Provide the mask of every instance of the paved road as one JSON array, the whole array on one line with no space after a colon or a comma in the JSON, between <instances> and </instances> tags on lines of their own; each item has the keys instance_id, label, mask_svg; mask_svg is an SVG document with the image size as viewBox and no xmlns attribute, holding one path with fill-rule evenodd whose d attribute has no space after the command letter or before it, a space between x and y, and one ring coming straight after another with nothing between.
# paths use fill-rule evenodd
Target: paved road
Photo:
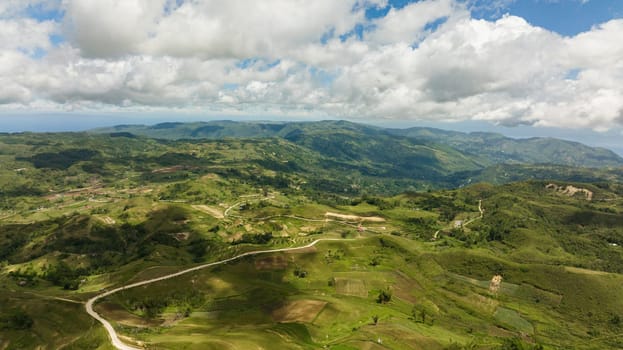
<instances>
[{"instance_id":1,"label":"paved road","mask_svg":"<svg viewBox=\"0 0 623 350\"><path fill-rule=\"evenodd\" d=\"M323 239L318 239L306 245L298 247L284 248L254 251L244 253L230 258L215 262L205 264L190 268L174 273L151 279L122 286L95 296L86 302L85 307L87 313L100 322L104 326L110 337L112 345L119 350L136 350L141 348L129 346L122 342L119 338L116 332L110 323L99 314L93 310L93 306L96 301L120 291L169 279L195 271L233 261L240 258L247 256L269 253L292 251L305 249L313 246L322 241L346 241L354 239L338 239L327 238Z\"/></svg>"}]
</instances>

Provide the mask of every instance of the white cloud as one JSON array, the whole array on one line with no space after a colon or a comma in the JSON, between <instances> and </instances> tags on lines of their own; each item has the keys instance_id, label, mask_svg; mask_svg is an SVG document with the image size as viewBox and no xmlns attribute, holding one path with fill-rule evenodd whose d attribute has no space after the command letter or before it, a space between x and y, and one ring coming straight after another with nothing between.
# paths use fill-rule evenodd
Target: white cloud
<instances>
[{"instance_id":1,"label":"white cloud","mask_svg":"<svg viewBox=\"0 0 623 350\"><path fill-rule=\"evenodd\" d=\"M623 125L623 20L613 20L570 38L531 25L521 18L507 15L493 21L471 19L467 4L449 0L426 0L389 11L386 17L373 20L365 19L365 6L384 6L384 1L283 0L243 1L189 0L179 4L172 0L70 0L45 2L65 11L62 23L25 18L25 7L9 0L0 4L0 80L0 111L18 108L73 110L114 110L231 111L235 113L407 119L442 120L479 119L507 125L519 124L587 128L603 130ZM48 38L62 28L68 42L54 46ZM351 35L358 25L363 26L363 40Z\"/></svg>"},{"instance_id":2,"label":"white cloud","mask_svg":"<svg viewBox=\"0 0 623 350\"><path fill-rule=\"evenodd\" d=\"M234 57L243 58L258 56L270 57L311 42L319 41L324 34L331 31L339 35L349 31L356 23L364 20L365 9L358 0L337 1L329 0L304 1L300 0L278 0L256 1L237 0L223 1L215 0L187 1L173 7L171 0L65 0L64 7L66 11L65 22L76 45L88 56L116 56L129 53L136 54L163 55L184 57L195 56L206 58Z\"/></svg>"},{"instance_id":3,"label":"white cloud","mask_svg":"<svg viewBox=\"0 0 623 350\"><path fill-rule=\"evenodd\" d=\"M32 53L37 49L49 49L51 45L49 37L57 31L57 26L53 21L38 22L32 19L27 19L22 18L18 19L12 19L0 20L0 29L0 50L20 50L28 53Z\"/></svg>"},{"instance_id":4,"label":"white cloud","mask_svg":"<svg viewBox=\"0 0 623 350\"><path fill-rule=\"evenodd\" d=\"M165 0L65 0L62 7L66 12L64 19L67 35L87 57L117 56L136 51L139 44L148 39L149 35L154 29L158 19L162 16L165 7Z\"/></svg>"},{"instance_id":5,"label":"white cloud","mask_svg":"<svg viewBox=\"0 0 623 350\"><path fill-rule=\"evenodd\" d=\"M458 5L454 4L452 0L425 0L418 2L412 3L401 9L392 8L387 15L373 22L377 28L366 37L372 42L382 44L391 44L399 42L410 44L420 40L424 36L426 25L447 17L456 13Z\"/></svg>"}]
</instances>

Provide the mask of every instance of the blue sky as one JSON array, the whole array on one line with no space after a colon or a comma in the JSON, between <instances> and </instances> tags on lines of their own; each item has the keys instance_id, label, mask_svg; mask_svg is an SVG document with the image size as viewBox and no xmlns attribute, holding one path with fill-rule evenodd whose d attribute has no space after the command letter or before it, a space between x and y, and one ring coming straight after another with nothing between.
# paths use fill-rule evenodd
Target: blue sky
<instances>
[{"instance_id":1,"label":"blue sky","mask_svg":"<svg viewBox=\"0 0 623 350\"><path fill-rule=\"evenodd\" d=\"M427 125L458 129L484 129L516 136L559 136L623 150L623 104L623 1L617 0L316 0L307 4L283 0L245 1L200 0L189 2L180 0L0 0L0 84L0 131L81 129L116 123L211 119L273 119L284 120L345 119L385 125Z\"/></svg>"},{"instance_id":2,"label":"blue sky","mask_svg":"<svg viewBox=\"0 0 623 350\"><path fill-rule=\"evenodd\" d=\"M494 20L505 14L522 17L531 24L550 30L565 36L573 36L589 30L594 26L608 21L615 18L623 18L623 1L618 0L499 0L476 0L466 2L471 9L473 17L481 19ZM370 7L366 13L367 18L372 19L385 16L391 8L401 8L419 0L389 0L386 6L380 7ZM362 30L361 26L358 30Z\"/></svg>"},{"instance_id":3,"label":"blue sky","mask_svg":"<svg viewBox=\"0 0 623 350\"><path fill-rule=\"evenodd\" d=\"M524 0L513 2L508 8L508 13L525 18L531 24L549 29L562 35L571 36L590 30L595 25L606 22L614 18L621 18L623 15L623 1L617 0L592 0L588 1L572 0L547 1L545 0Z\"/></svg>"},{"instance_id":4,"label":"blue sky","mask_svg":"<svg viewBox=\"0 0 623 350\"><path fill-rule=\"evenodd\" d=\"M506 13L524 18L533 25L545 28L566 36L572 36L582 32L590 30L592 26L617 18L623 17L623 1L616 0L502 0L478 0L467 3L471 6L474 18L483 18L489 20L494 20ZM371 8L368 12L368 17L372 18L385 15L391 7L400 8L418 0L390 0L387 6L380 8Z\"/></svg>"}]
</instances>

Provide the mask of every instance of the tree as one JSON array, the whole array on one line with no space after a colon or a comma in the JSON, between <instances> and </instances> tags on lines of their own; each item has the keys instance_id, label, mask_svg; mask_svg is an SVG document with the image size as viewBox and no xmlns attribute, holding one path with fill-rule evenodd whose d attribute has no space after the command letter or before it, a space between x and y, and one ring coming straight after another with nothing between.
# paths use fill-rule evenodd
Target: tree
<instances>
[{"instance_id":1,"label":"tree","mask_svg":"<svg viewBox=\"0 0 623 350\"><path fill-rule=\"evenodd\" d=\"M417 322L425 323L426 315L426 310L424 306L420 304L418 304L413 306L412 313L413 319Z\"/></svg>"},{"instance_id":2,"label":"tree","mask_svg":"<svg viewBox=\"0 0 623 350\"><path fill-rule=\"evenodd\" d=\"M293 272L295 276L299 278L303 278L307 277L308 272L297 265L294 270Z\"/></svg>"},{"instance_id":3,"label":"tree","mask_svg":"<svg viewBox=\"0 0 623 350\"><path fill-rule=\"evenodd\" d=\"M385 290L381 290L377 298L377 303L382 304L389 303L387 302L391 301L392 294L390 290L388 289L383 289Z\"/></svg>"}]
</instances>

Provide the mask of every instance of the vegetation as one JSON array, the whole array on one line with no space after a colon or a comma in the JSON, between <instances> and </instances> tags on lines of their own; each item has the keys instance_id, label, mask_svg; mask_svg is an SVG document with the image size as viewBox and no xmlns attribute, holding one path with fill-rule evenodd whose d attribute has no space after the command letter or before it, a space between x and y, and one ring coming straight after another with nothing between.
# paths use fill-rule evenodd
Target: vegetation
<instances>
[{"instance_id":1,"label":"vegetation","mask_svg":"<svg viewBox=\"0 0 623 350\"><path fill-rule=\"evenodd\" d=\"M230 139L159 140L143 137L124 126L109 134L15 134L0 137L0 348L110 349L104 329L85 313L83 302L101 291L175 272L194 265L222 260L250 251L303 246L317 239L331 239L306 249L249 256L174 278L111 294L94 307L125 337L158 349L219 348L347 349L372 348L380 343L391 349L615 349L623 347L620 288L623 279L623 188L620 168L588 169L548 164L495 164L498 160L453 149L457 139L490 136L455 134L452 142L420 140L414 132L404 134L342 122L298 124L224 123L203 125L163 124L148 130L159 135L181 131ZM279 138L241 138L254 135ZM491 178L494 184L474 182Z\"/></svg>"}]
</instances>

